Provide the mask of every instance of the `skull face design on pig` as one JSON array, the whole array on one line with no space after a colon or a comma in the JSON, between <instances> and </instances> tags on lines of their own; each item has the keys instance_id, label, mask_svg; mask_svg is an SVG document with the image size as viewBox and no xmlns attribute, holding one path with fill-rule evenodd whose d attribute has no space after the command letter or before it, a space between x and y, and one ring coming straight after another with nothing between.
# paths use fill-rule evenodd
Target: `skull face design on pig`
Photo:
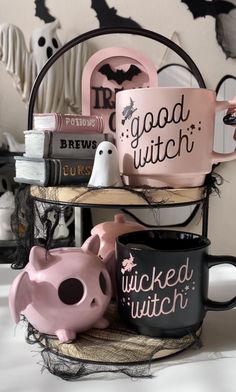
<instances>
[{"instance_id":1,"label":"skull face design on pig","mask_svg":"<svg viewBox=\"0 0 236 392\"><path fill-rule=\"evenodd\" d=\"M110 258L114 257L113 252L102 262L98 255L100 243L99 237L96 235L88 238L81 248L60 248L52 249L46 253L45 249L35 245L31 250L28 263L23 271L14 280L10 290L9 301L10 311L13 319L17 324L20 320L21 312L27 319L39 332L51 335L56 335L61 342L68 342L76 339L76 333L85 331L91 328L107 328L108 322L103 315L110 301L112 290L110 277L105 264Z\"/></svg>"}]
</instances>

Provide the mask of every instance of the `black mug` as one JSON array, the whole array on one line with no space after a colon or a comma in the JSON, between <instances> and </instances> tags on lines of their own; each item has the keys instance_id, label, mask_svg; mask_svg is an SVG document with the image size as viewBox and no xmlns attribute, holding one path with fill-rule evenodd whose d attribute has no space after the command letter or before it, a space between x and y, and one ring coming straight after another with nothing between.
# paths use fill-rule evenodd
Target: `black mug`
<instances>
[{"instance_id":1,"label":"black mug","mask_svg":"<svg viewBox=\"0 0 236 392\"><path fill-rule=\"evenodd\" d=\"M228 310L236 306L236 297L228 301L222 302L213 301L208 298L209 268L216 265L226 263L236 265L236 257L230 256L214 256L207 253L211 241L206 237L192 233L170 230L145 230L124 234L118 237L116 243L117 269L116 273L118 310L121 317L128 327L140 334L156 337L179 337L198 331L202 324L206 311Z\"/></svg>"}]
</instances>

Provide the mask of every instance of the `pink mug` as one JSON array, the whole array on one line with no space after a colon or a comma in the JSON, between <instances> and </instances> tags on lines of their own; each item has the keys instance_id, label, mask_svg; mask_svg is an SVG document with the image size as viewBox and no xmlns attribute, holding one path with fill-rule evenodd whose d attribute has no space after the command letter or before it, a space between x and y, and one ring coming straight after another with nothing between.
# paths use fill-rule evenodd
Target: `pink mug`
<instances>
[{"instance_id":1,"label":"pink mug","mask_svg":"<svg viewBox=\"0 0 236 392\"><path fill-rule=\"evenodd\" d=\"M171 187L178 188L199 186L203 184L207 173L211 172L213 164L236 159L236 152L228 153L218 153L213 151L215 116L216 112L236 106L236 101L216 101L216 93L212 90L201 88L157 87L124 90L117 93L116 98L116 141L118 152L120 172L126 184L136 186L145 185L157 187Z\"/></svg>"}]
</instances>

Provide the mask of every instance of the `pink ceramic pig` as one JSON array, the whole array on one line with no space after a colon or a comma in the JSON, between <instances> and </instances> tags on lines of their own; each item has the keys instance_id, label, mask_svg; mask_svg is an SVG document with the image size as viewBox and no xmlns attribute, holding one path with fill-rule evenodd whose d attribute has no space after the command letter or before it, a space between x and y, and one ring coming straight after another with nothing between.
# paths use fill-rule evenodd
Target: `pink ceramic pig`
<instances>
[{"instance_id":1,"label":"pink ceramic pig","mask_svg":"<svg viewBox=\"0 0 236 392\"><path fill-rule=\"evenodd\" d=\"M50 250L47 254L45 249L36 245L31 249L29 261L24 270L17 277L11 286L9 300L10 311L13 318L17 324L20 320L20 313L24 314L28 321L41 333L56 335L61 342L66 342L71 341L76 338L76 333L84 331L92 328L104 328L108 326L108 321L102 317L111 299L111 281L105 265L98 256L100 243L99 236L95 235L88 238L81 248L59 248ZM111 252L104 261L104 263L115 256Z\"/></svg>"},{"instance_id":2,"label":"pink ceramic pig","mask_svg":"<svg viewBox=\"0 0 236 392\"><path fill-rule=\"evenodd\" d=\"M102 259L106 261L109 254L115 251L115 246L116 238L120 235L131 232L142 230L146 229L144 226L135 222L125 220L125 216L122 214L116 214L114 217L114 221L109 221L100 223L94 227L91 231L91 235L99 235L100 239L100 244L99 255ZM107 263L107 267L109 271L111 277L113 288L113 295L115 292L115 252L113 259L109 257L109 262Z\"/></svg>"}]
</instances>

